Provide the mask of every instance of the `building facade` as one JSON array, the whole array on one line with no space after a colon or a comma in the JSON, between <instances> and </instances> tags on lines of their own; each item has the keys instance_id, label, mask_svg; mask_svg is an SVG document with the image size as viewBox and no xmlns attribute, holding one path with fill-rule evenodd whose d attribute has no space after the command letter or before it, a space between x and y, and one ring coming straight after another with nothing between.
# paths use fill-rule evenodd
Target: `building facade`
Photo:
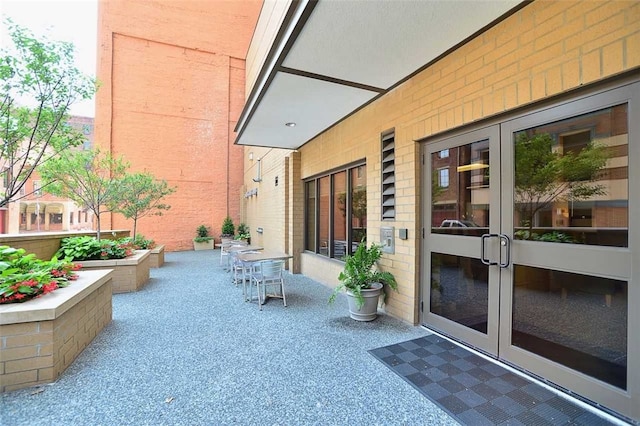
<instances>
[{"instance_id":1,"label":"building facade","mask_svg":"<svg viewBox=\"0 0 640 426\"><path fill-rule=\"evenodd\" d=\"M176 187L177 191L165 200L171 207L159 221L149 216L138 221L138 232L165 245L167 250L192 249L197 226L203 224L209 227L213 235L219 235L223 220L228 214L238 225L240 218L240 190L243 184L243 149L233 145L235 123L243 105L246 51L261 7L260 1L182 1L100 0L98 10L98 80L102 82L96 96L96 145L115 156L122 156L131 163L131 171L146 171ZM104 214L103 228L130 229L133 224L118 214Z\"/></svg>"},{"instance_id":2,"label":"building facade","mask_svg":"<svg viewBox=\"0 0 640 426\"><path fill-rule=\"evenodd\" d=\"M389 294L385 312L410 323L424 325L636 421L640 420L640 313L634 308L640 301L640 141L640 4L633 1L537 1L529 2L408 2L391 6L386 2L270 2L264 4L247 57L247 101L238 122L236 144L245 146L242 218L251 226L252 242L295 255L289 268L334 287L343 264L340 257L351 252L361 238L386 245L381 267L395 274L400 290Z\"/></svg>"}]
</instances>

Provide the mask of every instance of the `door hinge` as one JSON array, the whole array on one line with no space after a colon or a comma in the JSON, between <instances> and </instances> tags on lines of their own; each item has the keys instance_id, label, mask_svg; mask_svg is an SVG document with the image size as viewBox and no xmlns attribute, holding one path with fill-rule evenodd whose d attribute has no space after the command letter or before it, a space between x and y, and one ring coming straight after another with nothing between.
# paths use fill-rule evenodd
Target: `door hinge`
<instances>
[{"instance_id":1,"label":"door hinge","mask_svg":"<svg viewBox=\"0 0 640 426\"><path fill-rule=\"evenodd\" d=\"M422 300L420 303L420 311L423 312L424 312L423 305L424 307L424 303Z\"/></svg>"},{"instance_id":2,"label":"door hinge","mask_svg":"<svg viewBox=\"0 0 640 426\"><path fill-rule=\"evenodd\" d=\"M425 236L425 232L423 227L422 229L422 237L424 240Z\"/></svg>"}]
</instances>

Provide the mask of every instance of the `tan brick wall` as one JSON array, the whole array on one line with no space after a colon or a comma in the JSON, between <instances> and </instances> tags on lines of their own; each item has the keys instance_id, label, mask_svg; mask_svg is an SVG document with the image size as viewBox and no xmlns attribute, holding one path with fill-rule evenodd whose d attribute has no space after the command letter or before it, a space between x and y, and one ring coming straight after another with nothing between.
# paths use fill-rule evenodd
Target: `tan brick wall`
<instances>
[{"instance_id":1,"label":"tan brick wall","mask_svg":"<svg viewBox=\"0 0 640 426\"><path fill-rule=\"evenodd\" d=\"M111 280L105 280L105 282L70 309L54 320L30 322L0 325L0 392L4 392L55 381L83 350L112 319L112 303Z\"/></svg>"},{"instance_id":2,"label":"tan brick wall","mask_svg":"<svg viewBox=\"0 0 640 426\"><path fill-rule=\"evenodd\" d=\"M409 240L396 240L395 255L385 255L382 263L384 268L394 273L400 285L400 293L391 293L386 309L390 314L412 323L418 322L420 223L420 182L419 145L414 141L562 93L640 67L640 3L620 1L605 2L585 1L535 1L454 51L397 88L301 147L301 178L305 178L365 158L367 163L368 225L368 241L379 241L379 226L392 226L409 229ZM380 133L395 127L396 155L397 215L395 221L380 221ZM302 261L302 272L330 285L335 283L333 261L327 259L307 260ZM304 226L301 220L296 226Z\"/></svg>"},{"instance_id":3,"label":"tan brick wall","mask_svg":"<svg viewBox=\"0 0 640 426\"><path fill-rule=\"evenodd\" d=\"M177 187L177 192L166 199L172 208L161 217L145 217L138 222L138 232L165 245L167 250L191 250L196 228L201 224L209 225L213 235L219 235L223 219L228 213L237 223L240 218L239 194L243 185L242 148L233 145L233 128L243 106L244 94L244 59L262 2L252 0L216 2L155 0L104 0L99 2L98 63L98 79L105 83L96 96L96 145L130 161L134 171L145 170ZM119 215L105 214L104 225L130 228L133 224Z\"/></svg>"},{"instance_id":4,"label":"tan brick wall","mask_svg":"<svg viewBox=\"0 0 640 426\"><path fill-rule=\"evenodd\" d=\"M150 251L150 258L149 262L150 268L159 268L163 266L164 262L164 245L161 245L157 247Z\"/></svg>"},{"instance_id":5,"label":"tan brick wall","mask_svg":"<svg viewBox=\"0 0 640 426\"><path fill-rule=\"evenodd\" d=\"M129 258L117 260L101 260L85 261L79 262L82 266L82 270L92 270L113 269L112 280L113 293L122 293L138 291L145 286L149 279L150 275L150 252L147 250L136 251L136 255Z\"/></svg>"},{"instance_id":6,"label":"tan brick wall","mask_svg":"<svg viewBox=\"0 0 640 426\"><path fill-rule=\"evenodd\" d=\"M288 183L289 178L286 166L288 161L287 156L292 152L288 150L251 147L245 148L244 193L254 189L258 190L258 194L246 198L242 194L242 202L243 210L242 219L250 227L251 239L252 244L257 244L271 250L288 252L287 241L287 225L289 213L287 209ZM261 182L254 182L252 179L257 177L258 159L261 159ZM263 233L259 234L256 229L263 228ZM253 160L249 160L249 153L253 153ZM274 184L277 176L279 185Z\"/></svg>"},{"instance_id":7,"label":"tan brick wall","mask_svg":"<svg viewBox=\"0 0 640 426\"><path fill-rule=\"evenodd\" d=\"M50 259L56 253L60 246L62 238L87 235L92 236L96 236L96 232L92 231L79 231L79 232L49 233L16 234L10 235L0 235L0 245L5 245L17 248L21 248L25 249L27 253L32 253L41 259ZM128 230L108 231L103 230L101 238L106 239L118 239L128 237L130 233Z\"/></svg>"}]
</instances>

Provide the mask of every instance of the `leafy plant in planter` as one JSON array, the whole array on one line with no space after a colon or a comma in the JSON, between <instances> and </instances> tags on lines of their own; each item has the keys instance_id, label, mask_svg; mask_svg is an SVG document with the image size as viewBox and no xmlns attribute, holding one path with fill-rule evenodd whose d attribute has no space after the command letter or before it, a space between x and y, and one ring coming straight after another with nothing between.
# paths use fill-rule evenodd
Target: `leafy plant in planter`
<instances>
[{"instance_id":1,"label":"leafy plant in planter","mask_svg":"<svg viewBox=\"0 0 640 426\"><path fill-rule=\"evenodd\" d=\"M227 216L223 221L223 222L221 230L221 238L233 238L235 234L235 226L231 217Z\"/></svg>"},{"instance_id":2,"label":"leafy plant in planter","mask_svg":"<svg viewBox=\"0 0 640 426\"><path fill-rule=\"evenodd\" d=\"M384 283L397 292L397 283L394 276L389 272L375 269L377 263L382 255L382 247L374 242L368 249L364 240L358 246L354 254L345 256L345 263L343 271L338 276L340 283L334 290L329 299L330 303L334 302L337 294L344 290L354 300L354 307L350 303L351 317L358 320L368 321L374 319L376 314L378 296L382 290ZM369 293L369 289L378 291L366 296L372 300L365 306L365 293ZM368 309L363 312L363 307Z\"/></svg>"},{"instance_id":3,"label":"leafy plant in planter","mask_svg":"<svg viewBox=\"0 0 640 426\"><path fill-rule=\"evenodd\" d=\"M119 240L124 243L129 243L136 250L149 250L155 248L156 244L154 240L145 238L142 234L136 234L135 238L127 237Z\"/></svg>"},{"instance_id":4,"label":"leafy plant in planter","mask_svg":"<svg viewBox=\"0 0 640 426\"><path fill-rule=\"evenodd\" d=\"M60 258L64 257L73 260L97 260L120 259L127 257L133 254L134 248L131 242L124 240L97 240L96 238L88 236L82 236L80 237L70 237L61 239L61 248L56 252L56 256Z\"/></svg>"},{"instance_id":5,"label":"leafy plant in planter","mask_svg":"<svg viewBox=\"0 0 640 426\"><path fill-rule=\"evenodd\" d=\"M41 296L68 285L70 281L77 279L75 272L82 265L73 263L68 259L59 260L56 256L49 261L38 260L34 254L25 255L26 251L6 246L0 246L0 304L21 303Z\"/></svg>"},{"instance_id":6,"label":"leafy plant in planter","mask_svg":"<svg viewBox=\"0 0 640 426\"><path fill-rule=\"evenodd\" d=\"M196 230L196 237L194 238L194 242L199 243L203 243L211 241L214 237L209 236L209 230L207 226L205 225L200 225Z\"/></svg>"},{"instance_id":7,"label":"leafy plant in planter","mask_svg":"<svg viewBox=\"0 0 640 426\"><path fill-rule=\"evenodd\" d=\"M250 235L249 228L246 224L242 223L240 223L237 228L238 233L235 238L237 240L244 240L248 241L250 239Z\"/></svg>"}]
</instances>

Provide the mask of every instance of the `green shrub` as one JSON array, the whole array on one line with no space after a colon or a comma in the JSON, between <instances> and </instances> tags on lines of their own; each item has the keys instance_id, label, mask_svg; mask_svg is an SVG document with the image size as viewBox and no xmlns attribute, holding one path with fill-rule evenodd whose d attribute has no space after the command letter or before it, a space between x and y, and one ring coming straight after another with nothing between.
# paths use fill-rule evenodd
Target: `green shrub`
<instances>
[{"instance_id":1,"label":"green shrub","mask_svg":"<svg viewBox=\"0 0 640 426\"><path fill-rule=\"evenodd\" d=\"M134 251L133 245L129 242L125 241L103 240L97 240L95 237L85 236L79 237L70 237L62 239L60 248L56 253L56 257L63 257L72 260L97 260L120 259L130 256Z\"/></svg>"},{"instance_id":2,"label":"green shrub","mask_svg":"<svg viewBox=\"0 0 640 426\"><path fill-rule=\"evenodd\" d=\"M214 237L209 236L209 228L205 225L204 224L197 227L196 232L196 236L193 240L198 243L207 242L211 241Z\"/></svg>"},{"instance_id":3,"label":"green shrub","mask_svg":"<svg viewBox=\"0 0 640 426\"><path fill-rule=\"evenodd\" d=\"M151 239L146 239L142 234L138 234L134 237L136 238L126 237L119 240L121 243L130 244L134 249L139 250L148 250L152 249L156 247L155 241Z\"/></svg>"},{"instance_id":4,"label":"green shrub","mask_svg":"<svg viewBox=\"0 0 640 426\"><path fill-rule=\"evenodd\" d=\"M233 236L235 233L235 226L231 217L228 216L224 219L221 230L223 236Z\"/></svg>"}]
</instances>

